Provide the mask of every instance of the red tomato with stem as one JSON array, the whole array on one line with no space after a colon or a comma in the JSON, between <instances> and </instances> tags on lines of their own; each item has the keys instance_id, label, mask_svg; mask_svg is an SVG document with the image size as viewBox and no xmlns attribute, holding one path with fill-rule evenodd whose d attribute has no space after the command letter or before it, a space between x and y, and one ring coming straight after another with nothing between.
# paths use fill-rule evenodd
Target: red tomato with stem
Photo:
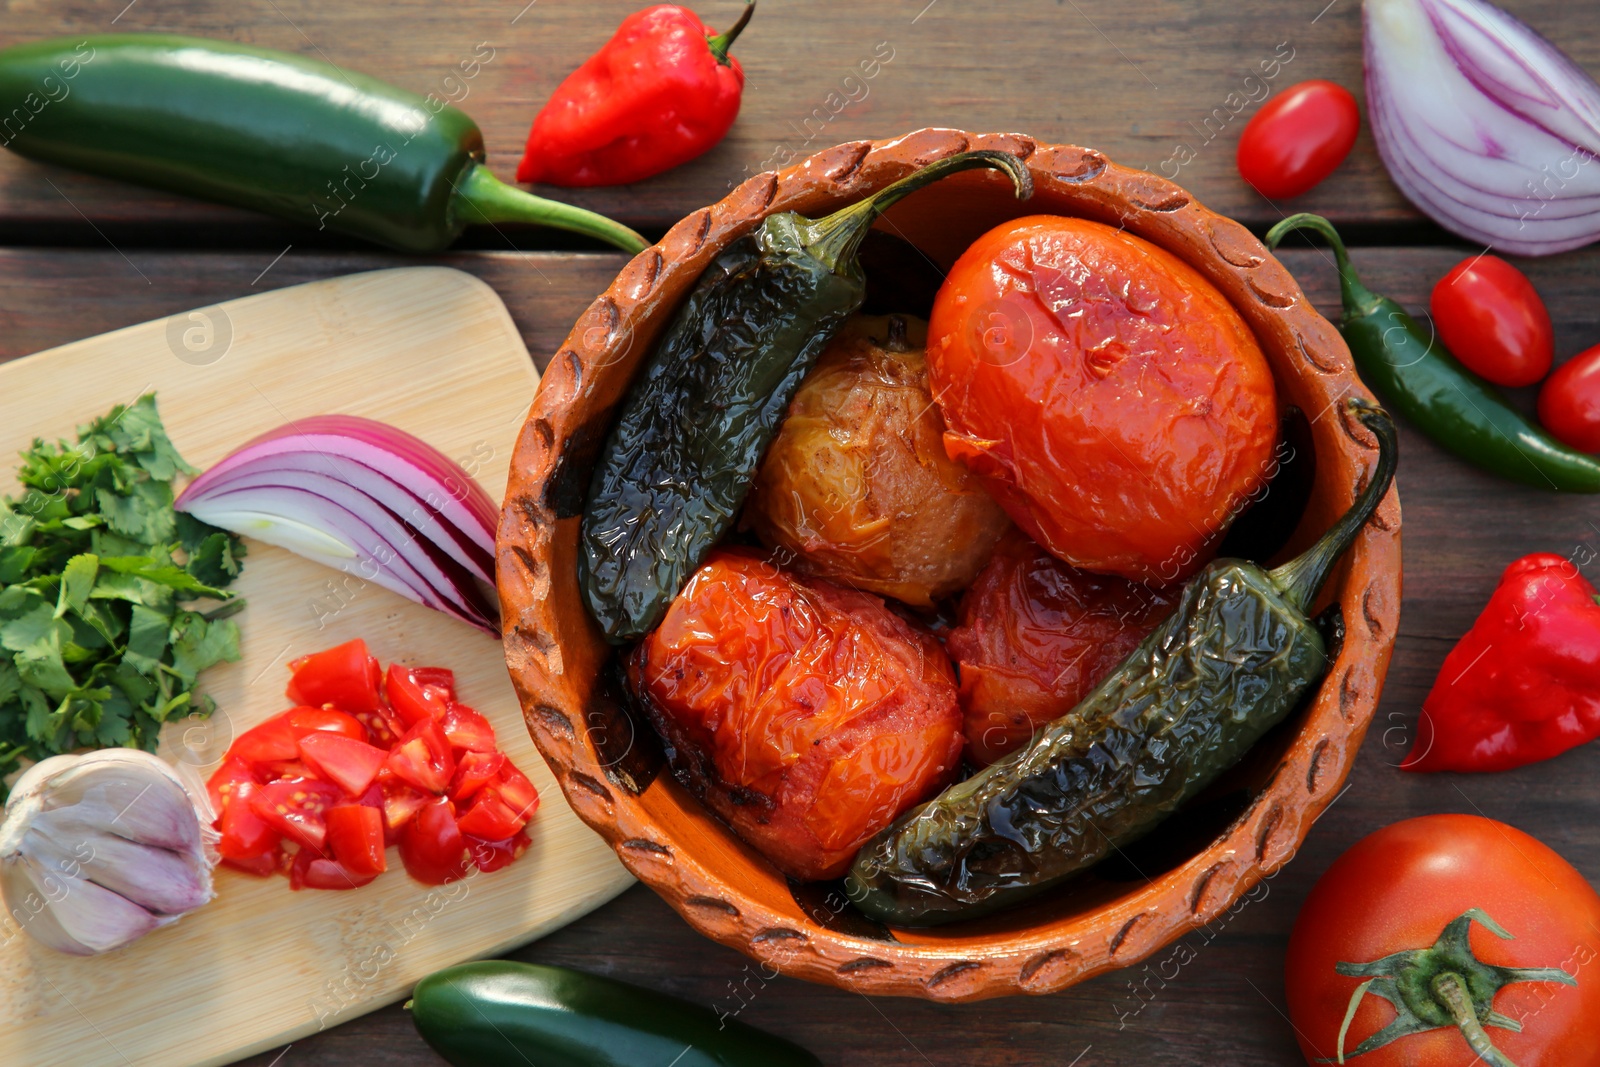
<instances>
[{"instance_id":1,"label":"red tomato with stem","mask_svg":"<svg viewBox=\"0 0 1600 1067\"><path fill-rule=\"evenodd\" d=\"M294 660L290 666L293 672L287 693L297 703L315 706L330 704L345 711L355 713L372 711L380 707L380 666L377 660L369 655L364 641L356 639L344 644Z\"/></svg>"},{"instance_id":2,"label":"red tomato with stem","mask_svg":"<svg viewBox=\"0 0 1600 1067\"><path fill-rule=\"evenodd\" d=\"M1538 416L1545 428L1567 445L1585 452L1600 453L1600 346L1595 346L1572 358L1555 371L1542 387L1538 400Z\"/></svg>"},{"instance_id":3,"label":"red tomato with stem","mask_svg":"<svg viewBox=\"0 0 1600 1067\"><path fill-rule=\"evenodd\" d=\"M1239 141L1236 159L1240 175L1259 192L1272 199L1289 199L1306 193L1330 175L1349 154L1360 130L1359 104L1348 90L1328 80L1309 80L1289 87L1263 105L1247 124Z\"/></svg>"},{"instance_id":4,"label":"red tomato with stem","mask_svg":"<svg viewBox=\"0 0 1600 1067\"><path fill-rule=\"evenodd\" d=\"M1471 815L1432 815L1401 821L1367 836L1338 859L1316 885L1301 910L1290 939L1286 970L1289 1014L1308 1064L1337 1060L1341 1027L1346 1025L1344 1060L1365 1067L1452 1067L1480 1062L1463 1033L1491 1010L1523 1027L1520 1033L1489 1022L1480 1033L1519 1067L1597 1067L1600 1059L1600 896L1578 872L1545 844L1505 824ZM1398 1010L1375 993L1393 972L1421 1010ZM1411 1032L1355 1055L1362 1044L1405 1017L1408 1011L1421 1021ZM1389 956L1438 946L1452 949L1410 971ZM1508 983L1477 969L1479 965L1532 970ZM1457 996L1445 974L1474 979L1478 991ZM1447 1022L1425 1025L1428 1013ZM1464 1028L1447 1021L1453 1015L1464 1020ZM1562 971L1577 983L1558 980Z\"/></svg>"},{"instance_id":5,"label":"red tomato with stem","mask_svg":"<svg viewBox=\"0 0 1600 1067\"><path fill-rule=\"evenodd\" d=\"M1489 381L1505 387L1521 387L1539 382L1551 369L1554 347L1552 322L1546 306L1530 281L1522 272L1499 257L1485 254L1461 261L1437 282L1431 293L1430 310L1438 336L1462 364Z\"/></svg>"}]
</instances>

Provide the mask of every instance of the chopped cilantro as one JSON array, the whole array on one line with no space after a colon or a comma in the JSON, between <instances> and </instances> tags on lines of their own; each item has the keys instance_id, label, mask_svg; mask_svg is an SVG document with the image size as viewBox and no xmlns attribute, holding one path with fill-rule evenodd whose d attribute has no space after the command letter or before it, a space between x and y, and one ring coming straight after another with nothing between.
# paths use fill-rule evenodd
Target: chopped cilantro
<instances>
[{"instance_id":1,"label":"chopped cilantro","mask_svg":"<svg viewBox=\"0 0 1600 1067\"><path fill-rule=\"evenodd\" d=\"M0 501L0 778L9 774L19 763L86 747L124 746L155 750L163 722L215 710L211 699L195 691L196 678L215 663L239 659L238 629L228 617L243 605L224 589L239 573L245 548L237 537L173 510L173 478L194 473L165 434L152 393L79 429L77 443L33 441L18 471L22 495ZM201 599L221 602L204 611L189 605Z\"/></svg>"}]
</instances>

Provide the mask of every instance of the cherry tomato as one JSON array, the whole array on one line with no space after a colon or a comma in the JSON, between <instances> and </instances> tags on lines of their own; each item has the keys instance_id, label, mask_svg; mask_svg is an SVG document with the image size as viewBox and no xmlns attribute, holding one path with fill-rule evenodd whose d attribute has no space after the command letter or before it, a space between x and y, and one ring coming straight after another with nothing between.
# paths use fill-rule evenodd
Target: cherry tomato
<instances>
[{"instance_id":1,"label":"cherry tomato","mask_svg":"<svg viewBox=\"0 0 1600 1067\"><path fill-rule=\"evenodd\" d=\"M337 860L323 856L309 849L302 849L296 856L288 871L291 890L309 888L329 890L346 890L359 888L368 884L377 876L375 872L360 873L352 870Z\"/></svg>"},{"instance_id":2,"label":"cherry tomato","mask_svg":"<svg viewBox=\"0 0 1600 1067\"><path fill-rule=\"evenodd\" d=\"M1203 567L1230 521L1270 472L1279 423L1272 375L1253 333L1223 295L1186 262L1149 242L1096 222L1059 216L1031 216L1004 223L977 239L956 262L937 295L929 329L928 364L933 393L946 418L946 452L979 474L992 495L1034 540L1074 567L1160 584L1175 583Z\"/></svg>"},{"instance_id":3,"label":"cherry tomato","mask_svg":"<svg viewBox=\"0 0 1600 1067\"><path fill-rule=\"evenodd\" d=\"M1515 938L1505 941L1475 922L1469 936L1470 951L1482 962L1501 967L1562 969L1578 980L1575 987L1544 981L1506 984L1491 1001L1493 1009L1522 1025L1522 1033L1490 1025L1485 1031L1504 1055L1522 1067L1593 1067L1600 1058L1600 898L1581 875L1549 847L1517 829L1476 815L1429 815L1396 823L1364 838L1338 859L1319 881L1301 909L1290 940L1286 972L1289 1013L1307 1063L1322 1064L1336 1057L1341 1027L1362 978L1337 974L1337 964L1367 964L1400 952L1429 949L1452 921L1477 908ZM1480 1063L1459 1029L1452 1025L1404 1037L1354 1058L1349 1053L1396 1017L1395 1008L1370 993L1359 1001L1345 1041L1346 1062L1363 1067L1425 1067Z\"/></svg>"},{"instance_id":4,"label":"cherry tomato","mask_svg":"<svg viewBox=\"0 0 1600 1067\"><path fill-rule=\"evenodd\" d=\"M385 677L385 694L396 715L409 727L424 719L441 719L447 708L451 693L448 688L427 685L419 678L417 670L391 663Z\"/></svg>"},{"instance_id":5,"label":"cherry tomato","mask_svg":"<svg viewBox=\"0 0 1600 1067\"><path fill-rule=\"evenodd\" d=\"M345 799L339 787L314 778L290 778L273 781L248 797L252 810L280 834L311 850L322 851L326 836L325 811Z\"/></svg>"},{"instance_id":6,"label":"cherry tomato","mask_svg":"<svg viewBox=\"0 0 1600 1067\"><path fill-rule=\"evenodd\" d=\"M369 655L364 641L357 639L341 645L297 659L290 664L293 673L288 688L288 696L300 704L319 706L327 704L352 713L373 711L380 707L380 667L378 661Z\"/></svg>"},{"instance_id":7,"label":"cherry tomato","mask_svg":"<svg viewBox=\"0 0 1600 1067\"><path fill-rule=\"evenodd\" d=\"M1538 399L1538 416L1544 427L1560 440L1574 448L1585 452L1600 453L1600 345L1582 352L1559 367L1543 386Z\"/></svg>"},{"instance_id":8,"label":"cherry tomato","mask_svg":"<svg viewBox=\"0 0 1600 1067\"><path fill-rule=\"evenodd\" d=\"M1091 574L1067 566L1018 533L1003 543L962 601L959 625L948 634L945 647L957 665L969 758L983 766L1026 744L1038 728L1069 712L1177 605L1177 592L1154 589L1113 576Z\"/></svg>"},{"instance_id":9,"label":"cherry tomato","mask_svg":"<svg viewBox=\"0 0 1600 1067\"><path fill-rule=\"evenodd\" d=\"M957 768L962 740L952 669L936 639L890 612L879 598L822 581L797 578L750 552L720 551L693 575L656 630L638 647L629 664L634 691L646 694L653 717L674 751L674 768L711 808L785 873L808 881L842 874L863 842L905 810L948 783Z\"/></svg>"},{"instance_id":10,"label":"cherry tomato","mask_svg":"<svg viewBox=\"0 0 1600 1067\"><path fill-rule=\"evenodd\" d=\"M1340 85L1324 80L1310 80L1288 87L1261 107L1244 128L1237 150L1237 166L1242 177L1263 195L1273 199L1289 199L1306 193L1329 176L1349 154L1358 136L1360 121L1359 107L1353 95Z\"/></svg>"},{"instance_id":11,"label":"cherry tomato","mask_svg":"<svg viewBox=\"0 0 1600 1067\"><path fill-rule=\"evenodd\" d=\"M1468 368L1495 384L1508 387L1532 385L1548 375L1553 359L1553 329L1548 309L1524 273L1496 256L1486 254L1463 260L1437 282L1432 291L1430 309L1435 328L1445 347Z\"/></svg>"},{"instance_id":12,"label":"cherry tomato","mask_svg":"<svg viewBox=\"0 0 1600 1067\"><path fill-rule=\"evenodd\" d=\"M351 797L358 797L367 790L388 757L385 750L339 734L318 732L301 738L300 745L303 758L321 777L338 785Z\"/></svg>"},{"instance_id":13,"label":"cherry tomato","mask_svg":"<svg viewBox=\"0 0 1600 1067\"><path fill-rule=\"evenodd\" d=\"M426 802L401 832L399 846L402 860L408 873L418 881L431 885L445 884L463 877L471 861L464 839L456 821L452 805L446 797L436 797Z\"/></svg>"},{"instance_id":14,"label":"cherry tomato","mask_svg":"<svg viewBox=\"0 0 1600 1067\"><path fill-rule=\"evenodd\" d=\"M391 751L384 766L402 780L427 793L440 794L447 790L454 774L456 765L448 741L437 722L425 718L413 726Z\"/></svg>"},{"instance_id":15,"label":"cherry tomato","mask_svg":"<svg viewBox=\"0 0 1600 1067\"><path fill-rule=\"evenodd\" d=\"M354 715L331 708L308 706L301 706L290 710L287 714L287 724L298 739L314 732L325 732L342 736L357 741L366 742L368 738L367 730Z\"/></svg>"},{"instance_id":16,"label":"cherry tomato","mask_svg":"<svg viewBox=\"0 0 1600 1067\"><path fill-rule=\"evenodd\" d=\"M332 855L345 869L359 875L375 875L386 870L384 829L382 814L378 809L360 804L341 804L330 808L325 815L328 830L327 842Z\"/></svg>"}]
</instances>

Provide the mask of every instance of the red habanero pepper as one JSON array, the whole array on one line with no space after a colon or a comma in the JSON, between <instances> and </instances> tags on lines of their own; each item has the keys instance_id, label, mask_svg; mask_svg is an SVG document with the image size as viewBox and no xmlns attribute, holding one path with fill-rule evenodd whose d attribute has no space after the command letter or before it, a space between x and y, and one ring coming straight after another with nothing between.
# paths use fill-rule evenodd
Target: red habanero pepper
<instances>
[{"instance_id":1,"label":"red habanero pepper","mask_svg":"<svg viewBox=\"0 0 1600 1067\"><path fill-rule=\"evenodd\" d=\"M738 20L725 34L715 34L689 9L672 3L653 6L625 18L610 41L564 80L535 119L516 177L519 182L542 182L566 187L629 184L664 172L704 153L723 139L738 113L744 81L742 66L727 51L753 14L754 0L750 1Z\"/></svg>"},{"instance_id":2,"label":"red habanero pepper","mask_svg":"<svg viewBox=\"0 0 1600 1067\"><path fill-rule=\"evenodd\" d=\"M1552 553L1534 553L1511 563L1474 626L1448 655L1424 704L1418 738L1402 767L1414 771L1500 771L1547 759L1600 736L1600 594L1571 561Z\"/></svg>"}]
</instances>

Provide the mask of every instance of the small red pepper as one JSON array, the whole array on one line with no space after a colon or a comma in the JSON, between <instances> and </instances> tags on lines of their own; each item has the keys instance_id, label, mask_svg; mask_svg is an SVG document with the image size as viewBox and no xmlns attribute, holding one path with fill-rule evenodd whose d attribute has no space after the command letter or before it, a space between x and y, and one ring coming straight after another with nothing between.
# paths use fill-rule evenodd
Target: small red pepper
<instances>
[{"instance_id":1,"label":"small red pepper","mask_svg":"<svg viewBox=\"0 0 1600 1067\"><path fill-rule=\"evenodd\" d=\"M1547 759L1600 736L1600 595L1572 562L1556 554L1533 553L1510 564L1480 617L1447 657L1424 704L1418 737L1402 768L1416 771L1499 771Z\"/></svg>"},{"instance_id":2,"label":"small red pepper","mask_svg":"<svg viewBox=\"0 0 1600 1067\"><path fill-rule=\"evenodd\" d=\"M516 180L571 187L625 184L651 177L701 155L723 139L738 113L744 81L742 66L727 50L751 18L755 0L751 0L737 22L724 34L715 34L689 9L672 3L653 6L625 18L610 41L563 81L534 121Z\"/></svg>"}]
</instances>

